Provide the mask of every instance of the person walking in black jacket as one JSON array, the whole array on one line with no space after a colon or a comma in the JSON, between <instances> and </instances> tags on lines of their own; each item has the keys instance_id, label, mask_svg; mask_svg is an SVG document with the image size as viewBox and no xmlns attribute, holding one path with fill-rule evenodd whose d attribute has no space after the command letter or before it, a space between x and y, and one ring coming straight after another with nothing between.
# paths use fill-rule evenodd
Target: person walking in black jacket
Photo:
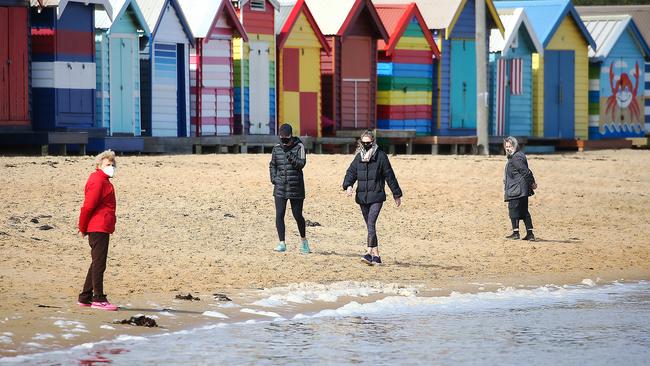
<instances>
[{"instance_id":1,"label":"person walking in black jacket","mask_svg":"<svg viewBox=\"0 0 650 366\"><path fill-rule=\"evenodd\" d=\"M504 147L507 158L504 181L504 200L508 202L509 214L513 230L512 234L506 237L508 239L519 239L519 220L523 220L528 234L522 240L535 240L533 229L532 219L528 209L528 197L533 195L537 185L532 172L528 167L527 159L523 151L519 150L519 146L515 137L509 136L504 141Z\"/></svg>"},{"instance_id":2,"label":"person walking in black jacket","mask_svg":"<svg viewBox=\"0 0 650 366\"><path fill-rule=\"evenodd\" d=\"M271 182L274 187L273 193L275 202L276 216L276 225L279 241L275 251L286 252L284 216L285 217L287 201L291 201L291 209L294 217L297 222L300 235L302 240L301 253L306 254L311 253L306 234L306 224L302 213L305 196L305 189L303 173L303 169L306 164L306 150L300 139L292 136L292 127L288 124L284 124L279 128L280 143L273 148L271 160L269 165Z\"/></svg>"},{"instance_id":3,"label":"person walking in black jacket","mask_svg":"<svg viewBox=\"0 0 650 366\"><path fill-rule=\"evenodd\" d=\"M370 265L381 264L381 259L379 255L376 231L376 222L380 213L383 203L386 199L385 184L387 183L392 192L397 208L401 205L402 192L392 168L387 155L379 149L371 131L365 131L362 135L355 156L346 173L342 186L350 197L353 193L353 184L358 181L355 200L360 206L368 232L367 241L368 251L363 257L364 262Z\"/></svg>"}]
</instances>

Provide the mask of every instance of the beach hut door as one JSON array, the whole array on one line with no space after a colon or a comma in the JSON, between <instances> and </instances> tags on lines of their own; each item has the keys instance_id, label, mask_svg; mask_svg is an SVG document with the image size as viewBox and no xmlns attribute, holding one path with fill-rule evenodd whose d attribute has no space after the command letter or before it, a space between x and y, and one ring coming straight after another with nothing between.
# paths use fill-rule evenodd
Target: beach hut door
<instances>
[{"instance_id":1,"label":"beach hut door","mask_svg":"<svg viewBox=\"0 0 650 366\"><path fill-rule=\"evenodd\" d=\"M27 107L27 73L28 67L27 62L28 58L27 43L27 9L23 7L0 7L0 125L4 121L26 121L28 116Z\"/></svg>"},{"instance_id":2,"label":"beach hut door","mask_svg":"<svg viewBox=\"0 0 650 366\"><path fill-rule=\"evenodd\" d=\"M574 98L575 85L574 70L574 51L549 51L545 51L544 60L544 137L553 138L571 139L575 137Z\"/></svg>"},{"instance_id":3,"label":"beach hut door","mask_svg":"<svg viewBox=\"0 0 650 366\"><path fill-rule=\"evenodd\" d=\"M475 42L470 40L451 40L451 128L476 128L476 73Z\"/></svg>"},{"instance_id":4,"label":"beach hut door","mask_svg":"<svg viewBox=\"0 0 650 366\"><path fill-rule=\"evenodd\" d=\"M129 38L113 37L110 40L111 59L110 60L111 71L110 90L111 100L110 104L111 110L110 134L133 134L134 132L134 73L134 57L133 40Z\"/></svg>"},{"instance_id":5,"label":"beach hut door","mask_svg":"<svg viewBox=\"0 0 650 366\"><path fill-rule=\"evenodd\" d=\"M269 94L270 90L269 77L269 46L267 42L250 42L249 77L250 133L253 134L270 134L269 118L270 120L269 107L270 101Z\"/></svg>"}]
</instances>

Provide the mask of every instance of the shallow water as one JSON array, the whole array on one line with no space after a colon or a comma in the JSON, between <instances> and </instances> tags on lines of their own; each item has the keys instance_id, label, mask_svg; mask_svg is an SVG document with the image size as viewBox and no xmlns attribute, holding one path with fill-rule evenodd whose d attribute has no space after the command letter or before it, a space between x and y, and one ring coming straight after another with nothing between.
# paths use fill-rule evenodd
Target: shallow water
<instances>
[{"instance_id":1,"label":"shallow water","mask_svg":"<svg viewBox=\"0 0 650 366\"><path fill-rule=\"evenodd\" d=\"M117 365L143 365L174 364L201 365L277 364L288 365L315 364L353 364L532 365L650 365L650 281L637 283L569 286L548 286L531 289L501 289L497 291L468 294L453 293L448 296L433 297L413 296L391 296L366 304L351 302L341 307L312 314L299 314L290 319L263 320L234 324L220 323L196 329L145 338L122 336L113 341L83 345L67 350L13 358L0 359L0 363L41 364L90 364L94 361L112 362Z\"/></svg>"}]
</instances>

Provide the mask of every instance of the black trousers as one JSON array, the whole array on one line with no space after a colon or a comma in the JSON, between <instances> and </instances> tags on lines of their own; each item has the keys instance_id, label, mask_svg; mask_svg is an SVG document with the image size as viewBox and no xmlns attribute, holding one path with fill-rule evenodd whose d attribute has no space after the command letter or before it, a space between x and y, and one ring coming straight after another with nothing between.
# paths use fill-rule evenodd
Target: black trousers
<instances>
[{"instance_id":1,"label":"black trousers","mask_svg":"<svg viewBox=\"0 0 650 366\"><path fill-rule=\"evenodd\" d=\"M276 228L278 233L279 241L285 241L285 224L284 219L286 212L287 201L291 201L291 209L293 216L296 220L301 238L306 237L306 227L305 220L302 213L303 207L304 199L287 199L275 197L276 219Z\"/></svg>"},{"instance_id":2,"label":"black trousers","mask_svg":"<svg viewBox=\"0 0 650 366\"><path fill-rule=\"evenodd\" d=\"M78 302L88 303L92 301L100 302L107 301L106 296L103 291L103 279L106 266L110 235L108 233L92 232L88 235L92 261L87 273L83 289L78 298Z\"/></svg>"},{"instance_id":3,"label":"black trousers","mask_svg":"<svg viewBox=\"0 0 650 366\"><path fill-rule=\"evenodd\" d=\"M524 197L508 201L508 205L509 213L513 230L519 230L519 220L523 220L527 231L533 230L532 219L528 209L528 197Z\"/></svg>"},{"instance_id":4,"label":"black trousers","mask_svg":"<svg viewBox=\"0 0 650 366\"><path fill-rule=\"evenodd\" d=\"M361 211L368 230L367 243L368 247L377 247L378 243L376 231L376 223L382 207L384 202L377 202L379 203L367 204L360 204Z\"/></svg>"}]
</instances>

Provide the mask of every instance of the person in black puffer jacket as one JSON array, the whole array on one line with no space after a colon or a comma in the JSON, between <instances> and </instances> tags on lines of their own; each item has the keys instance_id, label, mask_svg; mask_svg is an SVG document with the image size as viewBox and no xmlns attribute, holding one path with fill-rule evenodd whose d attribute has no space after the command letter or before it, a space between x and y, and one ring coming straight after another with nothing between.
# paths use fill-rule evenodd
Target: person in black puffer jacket
<instances>
[{"instance_id":1,"label":"person in black puffer jacket","mask_svg":"<svg viewBox=\"0 0 650 366\"><path fill-rule=\"evenodd\" d=\"M504 200L508 202L509 214L513 230L513 233L505 238L512 239L519 239L519 220L523 220L528 234L522 240L535 240L533 229L532 219L528 209L528 197L533 195L537 185L532 172L528 167L526 156L519 148L518 142L515 137L510 136L504 140L504 147L507 158L504 181Z\"/></svg>"},{"instance_id":2,"label":"person in black puffer jacket","mask_svg":"<svg viewBox=\"0 0 650 366\"><path fill-rule=\"evenodd\" d=\"M386 199L385 184L387 183L392 192L397 208L401 205L402 192L387 155L377 147L372 131L365 131L361 136L358 149L352 162L347 170L343 183L342 188L347 191L348 196L352 196L354 183L358 181L355 200L360 206L368 231L367 243L368 247L367 252L363 257L364 262L370 265L382 264L379 254L376 231L376 222L380 213L383 203Z\"/></svg>"},{"instance_id":3,"label":"person in black puffer jacket","mask_svg":"<svg viewBox=\"0 0 650 366\"><path fill-rule=\"evenodd\" d=\"M297 222L299 231L302 240L301 253L306 254L311 253L306 236L306 225L302 212L305 195L305 188L303 174L303 169L306 164L306 150L300 139L292 136L292 126L284 123L279 129L280 143L273 148L271 160L269 165L271 182L274 186L273 195L275 200L276 218L276 226L280 243L274 250L281 252L286 251L284 218L286 211L287 200L291 202L291 209L294 217Z\"/></svg>"}]
</instances>

